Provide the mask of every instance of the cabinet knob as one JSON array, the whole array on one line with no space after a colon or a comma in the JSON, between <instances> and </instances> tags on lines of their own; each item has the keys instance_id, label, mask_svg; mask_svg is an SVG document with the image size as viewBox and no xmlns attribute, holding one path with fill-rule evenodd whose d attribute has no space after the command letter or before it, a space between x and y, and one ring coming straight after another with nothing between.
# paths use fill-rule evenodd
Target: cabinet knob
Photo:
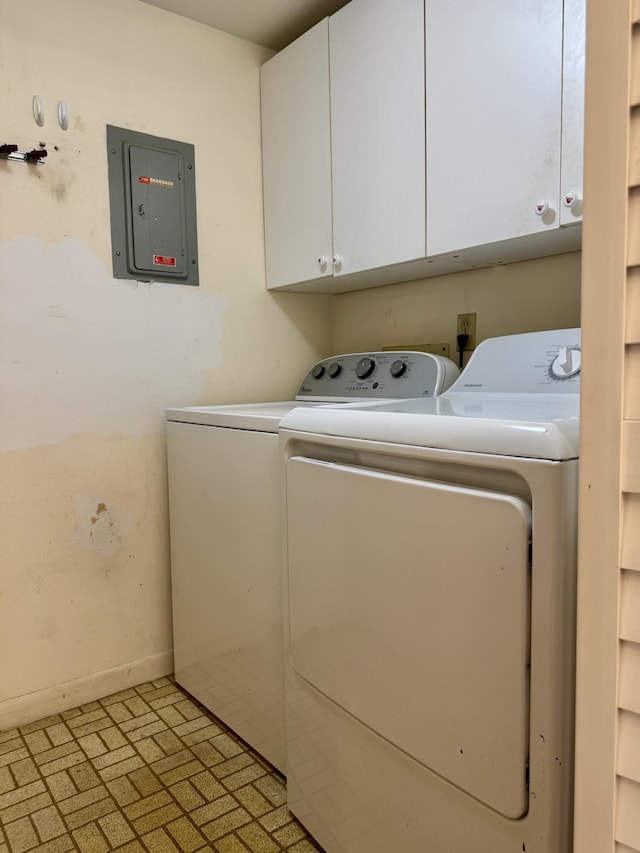
<instances>
[{"instance_id":1,"label":"cabinet knob","mask_svg":"<svg viewBox=\"0 0 640 853\"><path fill-rule=\"evenodd\" d=\"M328 260L326 256L322 255L320 256L319 256L317 260L318 264L322 270L325 270L327 266L328 262Z\"/></svg>"},{"instance_id":2,"label":"cabinet knob","mask_svg":"<svg viewBox=\"0 0 640 853\"><path fill-rule=\"evenodd\" d=\"M535 209L535 213L539 216L543 216L550 210L549 203L545 200L541 200L536 203Z\"/></svg>"},{"instance_id":3,"label":"cabinet knob","mask_svg":"<svg viewBox=\"0 0 640 853\"><path fill-rule=\"evenodd\" d=\"M334 267L338 269L342 266L343 260L342 256L338 255L334 255L332 259L332 263Z\"/></svg>"},{"instance_id":4,"label":"cabinet knob","mask_svg":"<svg viewBox=\"0 0 640 853\"><path fill-rule=\"evenodd\" d=\"M575 192L571 191L563 195L563 205L568 208L572 208L576 206L580 200L579 195Z\"/></svg>"}]
</instances>

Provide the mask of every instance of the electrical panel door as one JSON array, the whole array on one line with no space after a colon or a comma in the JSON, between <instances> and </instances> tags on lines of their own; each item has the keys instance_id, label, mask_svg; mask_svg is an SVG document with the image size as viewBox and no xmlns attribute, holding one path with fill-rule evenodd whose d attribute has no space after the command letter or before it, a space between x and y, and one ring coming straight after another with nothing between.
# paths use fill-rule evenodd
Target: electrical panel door
<instances>
[{"instance_id":1,"label":"electrical panel door","mask_svg":"<svg viewBox=\"0 0 640 853\"><path fill-rule=\"evenodd\" d=\"M168 281L195 285L199 283L198 273L194 149L193 145L108 126L107 133L111 211L113 269L115 278Z\"/></svg>"}]
</instances>

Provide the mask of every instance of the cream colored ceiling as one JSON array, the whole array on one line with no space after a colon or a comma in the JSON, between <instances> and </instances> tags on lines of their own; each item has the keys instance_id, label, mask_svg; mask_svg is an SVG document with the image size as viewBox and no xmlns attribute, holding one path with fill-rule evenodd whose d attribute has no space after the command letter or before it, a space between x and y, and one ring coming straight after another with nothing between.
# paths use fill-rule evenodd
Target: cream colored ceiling
<instances>
[{"instance_id":1,"label":"cream colored ceiling","mask_svg":"<svg viewBox=\"0 0 640 853\"><path fill-rule=\"evenodd\" d=\"M275 50L280 50L320 20L347 4L348 0L141 0L147 3L213 27L228 33Z\"/></svg>"}]
</instances>

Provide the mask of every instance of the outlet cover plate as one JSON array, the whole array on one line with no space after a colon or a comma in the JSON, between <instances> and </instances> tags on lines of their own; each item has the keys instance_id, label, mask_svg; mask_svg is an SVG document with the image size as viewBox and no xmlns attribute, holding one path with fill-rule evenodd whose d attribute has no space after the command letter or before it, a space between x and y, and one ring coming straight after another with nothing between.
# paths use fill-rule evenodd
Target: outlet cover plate
<instances>
[{"instance_id":1,"label":"outlet cover plate","mask_svg":"<svg viewBox=\"0 0 640 853\"><path fill-rule=\"evenodd\" d=\"M457 315L457 319L456 336L462 334L466 334L469 336L465 351L467 351L475 349L476 339L476 313L471 313L461 314Z\"/></svg>"}]
</instances>

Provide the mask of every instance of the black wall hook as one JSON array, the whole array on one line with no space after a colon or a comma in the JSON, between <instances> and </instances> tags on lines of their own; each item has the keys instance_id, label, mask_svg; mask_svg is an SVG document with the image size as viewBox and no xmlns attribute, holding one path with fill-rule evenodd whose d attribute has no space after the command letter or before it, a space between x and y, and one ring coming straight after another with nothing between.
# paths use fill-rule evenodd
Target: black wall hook
<instances>
[{"instance_id":1,"label":"black wall hook","mask_svg":"<svg viewBox=\"0 0 640 853\"><path fill-rule=\"evenodd\" d=\"M38 165L42 165L49 154L46 149L34 149L28 152L22 152L18 150L18 145L5 143L0 145L0 159L13 160Z\"/></svg>"},{"instance_id":2,"label":"black wall hook","mask_svg":"<svg viewBox=\"0 0 640 853\"><path fill-rule=\"evenodd\" d=\"M33 150L25 154L25 160L28 162L39 162L48 156L47 150L43 149L33 149Z\"/></svg>"}]
</instances>

